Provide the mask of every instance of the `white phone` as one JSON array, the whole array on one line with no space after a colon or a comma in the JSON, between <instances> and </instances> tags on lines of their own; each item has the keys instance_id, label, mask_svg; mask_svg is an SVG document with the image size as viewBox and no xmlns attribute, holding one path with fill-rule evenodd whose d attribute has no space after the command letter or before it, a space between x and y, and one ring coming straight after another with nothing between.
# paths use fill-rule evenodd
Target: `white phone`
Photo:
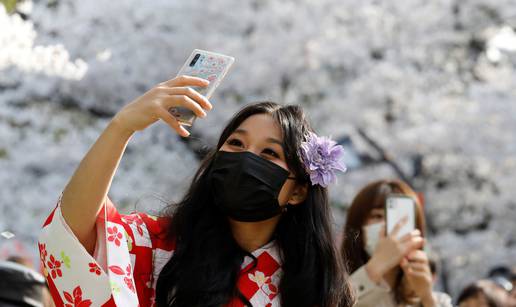
<instances>
[{"instance_id":1,"label":"white phone","mask_svg":"<svg viewBox=\"0 0 516 307\"><path fill-rule=\"evenodd\" d=\"M407 221L401 228L399 232L397 237L399 238L409 233L415 229L415 203L414 199L408 196L400 195L395 195L387 197L386 202L386 233L390 234L397 223L405 217L407 217Z\"/></svg>"},{"instance_id":2,"label":"white phone","mask_svg":"<svg viewBox=\"0 0 516 307\"><path fill-rule=\"evenodd\" d=\"M211 83L206 87L192 87L207 98L209 99L215 90L227 73L235 60L233 57L203 50L195 49L188 58L179 72L178 75L187 75L202 78L207 80ZM182 107L174 107L169 109L169 111L178 121L181 125L192 126L196 116L190 109Z\"/></svg>"}]
</instances>

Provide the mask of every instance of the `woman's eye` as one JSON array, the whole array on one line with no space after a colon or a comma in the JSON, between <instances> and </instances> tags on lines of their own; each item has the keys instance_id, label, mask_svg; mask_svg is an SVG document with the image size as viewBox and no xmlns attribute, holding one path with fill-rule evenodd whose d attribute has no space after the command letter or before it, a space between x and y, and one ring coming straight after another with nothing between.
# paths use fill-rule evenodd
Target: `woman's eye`
<instances>
[{"instance_id":1,"label":"woman's eye","mask_svg":"<svg viewBox=\"0 0 516 307\"><path fill-rule=\"evenodd\" d=\"M265 149L263 152L268 155L278 158L279 158L279 156L276 152L271 149Z\"/></svg>"},{"instance_id":2,"label":"woman's eye","mask_svg":"<svg viewBox=\"0 0 516 307\"><path fill-rule=\"evenodd\" d=\"M232 140L228 140L227 143L229 145L233 146L237 146L241 147L243 145L241 141L237 139L230 139Z\"/></svg>"}]
</instances>

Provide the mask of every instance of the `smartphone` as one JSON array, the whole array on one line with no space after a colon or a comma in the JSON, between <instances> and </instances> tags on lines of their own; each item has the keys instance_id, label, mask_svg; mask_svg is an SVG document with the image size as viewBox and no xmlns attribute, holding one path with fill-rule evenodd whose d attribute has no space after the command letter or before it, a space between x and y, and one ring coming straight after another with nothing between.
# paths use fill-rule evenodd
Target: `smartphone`
<instances>
[{"instance_id":1,"label":"smartphone","mask_svg":"<svg viewBox=\"0 0 516 307\"><path fill-rule=\"evenodd\" d=\"M205 79L211 83L206 87L191 87L204 96L209 99L215 90L227 73L234 62L235 58L228 56L203 50L195 49L188 58L179 72L178 75L185 75L197 77ZM182 107L173 107L168 110L178 121L181 125L188 126L192 126L195 120L196 116L190 109Z\"/></svg>"},{"instance_id":2,"label":"smartphone","mask_svg":"<svg viewBox=\"0 0 516 307\"><path fill-rule=\"evenodd\" d=\"M415 229L415 203L414 199L408 196L400 195L395 195L387 197L385 206L386 208L386 233L390 234L397 223L406 216L408 220L400 230L397 237L401 237L409 233Z\"/></svg>"}]
</instances>

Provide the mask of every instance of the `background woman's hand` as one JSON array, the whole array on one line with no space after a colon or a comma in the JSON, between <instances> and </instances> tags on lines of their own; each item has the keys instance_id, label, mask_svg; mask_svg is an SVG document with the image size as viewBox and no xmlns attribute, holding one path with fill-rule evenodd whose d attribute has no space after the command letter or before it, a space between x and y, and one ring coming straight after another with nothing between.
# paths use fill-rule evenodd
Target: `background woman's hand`
<instances>
[{"instance_id":1,"label":"background woman's hand","mask_svg":"<svg viewBox=\"0 0 516 307\"><path fill-rule=\"evenodd\" d=\"M160 83L133 101L122 108L113 118L113 122L129 133L142 130L160 119L165 122L180 135L184 137L188 136L189 132L177 122L174 116L170 114L168 110L173 107L184 107L190 109L199 117L206 117L206 110L211 110L212 106L206 98L190 87L204 87L208 85L208 81L200 78L185 76L180 76L173 79Z\"/></svg>"},{"instance_id":2,"label":"background woman's hand","mask_svg":"<svg viewBox=\"0 0 516 307\"><path fill-rule=\"evenodd\" d=\"M416 250L409 253L406 258L402 259L401 266L404 272L408 285L421 300L422 304L426 307L435 305L432 294L433 281L428 259L428 258L425 252L421 250Z\"/></svg>"},{"instance_id":3,"label":"background woman's hand","mask_svg":"<svg viewBox=\"0 0 516 307\"><path fill-rule=\"evenodd\" d=\"M400 238L398 238L398 234L407 219L403 219L395 225L391 234L385 236L385 230L383 229L380 234L380 238L373 254L366 266L366 270L373 281L378 282L382 279L383 275L393 268L400 264L403 258L411 252L422 247L424 243L424 240L421 236L421 232L417 229L407 234Z\"/></svg>"}]
</instances>

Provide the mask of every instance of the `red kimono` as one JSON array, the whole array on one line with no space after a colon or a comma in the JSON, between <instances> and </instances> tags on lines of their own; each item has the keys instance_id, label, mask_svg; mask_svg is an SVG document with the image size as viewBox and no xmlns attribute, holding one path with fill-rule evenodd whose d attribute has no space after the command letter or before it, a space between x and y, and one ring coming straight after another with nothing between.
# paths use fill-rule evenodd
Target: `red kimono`
<instances>
[{"instance_id":1,"label":"red kimono","mask_svg":"<svg viewBox=\"0 0 516 307\"><path fill-rule=\"evenodd\" d=\"M164 236L169 219L156 217L141 213L126 215L120 215L108 197L97 219L97 242L93 256L88 253L74 235L62 217L60 206L60 198L57 205L44 224L39 240L39 249L42 268L56 306L118 306L122 307L139 306L154 306L155 285L160 271L174 253L174 244ZM251 253L257 258L257 266L249 271L253 264L251 257L245 257L237 285L241 293L255 306L280 306L280 298L278 294L278 286L282 273L279 254L275 243L271 242ZM235 297L227 306L244 306L242 301Z\"/></svg>"}]
</instances>

